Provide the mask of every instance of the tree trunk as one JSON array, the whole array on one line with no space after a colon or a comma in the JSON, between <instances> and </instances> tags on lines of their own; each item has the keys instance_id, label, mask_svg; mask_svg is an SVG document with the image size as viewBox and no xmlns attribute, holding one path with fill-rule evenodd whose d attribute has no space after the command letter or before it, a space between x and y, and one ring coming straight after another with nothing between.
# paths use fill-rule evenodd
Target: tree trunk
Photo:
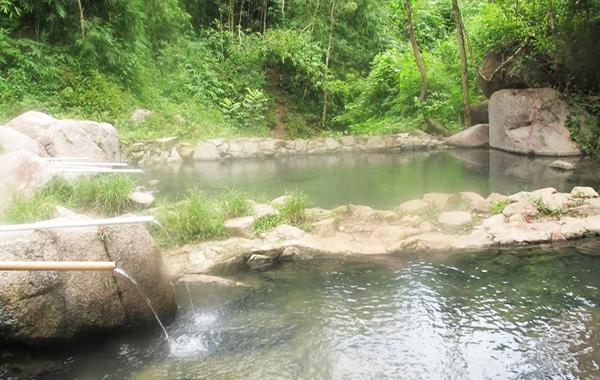
<instances>
[{"instance_id":1,"label":"tree trunk","mask_svg":"<svg viewBox=\"0 0 600 380\"><path fill-rule=\"evenodd\" d=\"M466 128L471 126L470 98L469 93L467 66L467 61L462 23L460 13L458 6L457 0L452 0L452 6L455 18L457 30L457 34L461 64L461 68L462 88L464 104L464 120Z\"/></svg>"},{"instance_id":2,"label":"tree trunk","mask_svg":"<svg viewBox=\"0 0 600 380\"><path fill-rule=\"evenodd\" d=\"M234 32L235 19L234 14L234 2L235 1L231 0L229 2L229 29L231 34L235 33Z\"/></svg>"},{"instance_id":3,"label":"tree trunk","mask_svg":"<svg viewBox=\"0 0 600 380\"><path fill-rule=\"evenodd\" d=\"M79 11L80 28L82 37L82 40L85 40L86 38L84 26L84 18L83 11L82 7L81 0L77 0Z\"/></svg>"},{"instance_id":4,"label":"tree trunk","mask_svg":"<svg viewBox=\"0 0 600 380\"><path fill-rule=\"evenodd\" d=\"M428 88L426 72L426 69L417 44L412 21L412 16L411 11L410 0L405 0L408 24L410 39L415 58L421 77L421 91L419 99L421 105L424 101Z\"/></svg>"},{"instance_id":5,"label":"tree trunk","mask_svg":"<svg viewBox=\"0 0 600 380\"><path fill-rule=\"evenodd\" d=\"M264 0L263 2L262 23L262 30L263 36L266 31L266 27L267 13L268 0Z\"/></svg>"},{"instance_id":6,"label":"tree trunk","mask_svg":"<svg viewBox=\"0 0 600 380\"><path fill-rule=\"evenodd\" d=\"M327 87L327 82L329 71L329 65L331 48L333 37L333 31L335 23L335 8L336 2L333 0L332 4L330 16L330 29L329 33L328 46L326 56L324 78L323 82L325 87L324 92L323 103L322 120L321 122L323 128L325 125L327 115L328 93Z\"/></svg>"}]
</instances>

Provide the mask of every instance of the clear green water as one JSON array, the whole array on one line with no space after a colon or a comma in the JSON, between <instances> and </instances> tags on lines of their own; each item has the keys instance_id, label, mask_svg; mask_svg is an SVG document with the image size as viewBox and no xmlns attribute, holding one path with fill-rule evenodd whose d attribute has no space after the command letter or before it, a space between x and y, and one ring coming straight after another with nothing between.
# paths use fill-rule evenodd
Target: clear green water
<instances>
[{"instance_id":1,"label":"clear green water","mask_svg":"<svg viewBox=\"0 0 600 380\"><path fill-rule=\"evenodd\" d=\"M178 318L167 327L175 345L169 348L159 329L128 331L112 339L94 339L81 345L43 354L14 350L1 352L0 378L8 379L18 370L46 367L55 370L36 377L49 379L434 379L600 379L600 258L588 255L600 253L598 240L586 242L583 248L540 248L455 254L318 259L289 263L271 271L241 273L238 278L251 284L251 288L192 287L192 308L184 288L178 289L181 308Z\"/></svg>"},{"instance_id":2,"label":"clear green water","mask_svg":"<svg viewBox=\"0 0 600 380\"><path fill-rule=\"evenodd\" d=\"M306 193L312 205L326 208L330 208L350 203L368 205L382 209L390 209L407 200L421 198L423 194L430 192L456 193L462 191L473 191L486 196L492 192L513 193L526 189L534 189L550 186L569 193L574 185L584 185L598 188L600 180L597 169L598 162L587 159L580 162L575 172L560 172L547 166L556 159L524 156L486 149L482 150L458 150L431 152L407 152L399 154L347 154L291 157L282 159L244 160L225 162L197 162L185 165L150 167L144 168L146 175L142 177L142 184L147 184L151 180L160 180L157 186L146 186L148 190L156 190L160 193L172 196L180 195L192 186L200 186L210 193L216 193L226 188L234 188L243 190L255 197L265 196L270 199L280 196L287 190L298 189Z\"/></svg>"}]
</instances>

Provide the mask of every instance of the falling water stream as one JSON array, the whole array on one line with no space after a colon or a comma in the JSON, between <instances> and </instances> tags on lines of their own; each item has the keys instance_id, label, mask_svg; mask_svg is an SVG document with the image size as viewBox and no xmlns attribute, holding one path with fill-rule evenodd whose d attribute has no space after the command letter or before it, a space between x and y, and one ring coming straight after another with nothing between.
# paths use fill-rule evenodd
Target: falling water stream
<instances>
[{"instance_id":1,"label":"falling water stream","mask_svg":"<svg viewBox=\"0 0 600 380\"><path fill-rule=\"evenodd\" d=\"M169 345L172 346L172 342L166 329L155 310L151 303L149 298L137 282L137 281L121 268L115 268L114 272L121 275L131 281L131 282L136 288L149 307L152 311L156 319L163 331L166 339Z\"/></svg>"}]
</instances>

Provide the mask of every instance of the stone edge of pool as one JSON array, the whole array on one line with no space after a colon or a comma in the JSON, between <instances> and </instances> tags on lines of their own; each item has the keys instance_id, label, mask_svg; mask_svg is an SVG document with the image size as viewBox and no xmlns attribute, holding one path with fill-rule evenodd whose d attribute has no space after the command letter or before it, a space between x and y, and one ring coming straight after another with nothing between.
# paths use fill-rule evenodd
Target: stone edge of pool
<instances>
[{"instance_id":1,"label":"stone edge of pool","mask_svg":"<svg viewBox=\"0 0 600 380\"><path fill-rule=\"evenodd\" d=\"M320 256L397 254L407 252L480 250L493 247L557 243L600 235L600 199L597 192L589 187L575 187L571 193L559 193L553 187L527 192L523 191L509 196L493 193L486 198L470 191L457 194L429 193L418 199L404 202L395 210L375 210L367 206L342 206L332 210L318 208L306 209L307 214L316 219L310 233L289 225L281 225L270 231L253 238L250 230L244 230L244 218L248 223L248 217L232 219L225 224L235 236L227 240L205 242L163 251L163 258L175 281L191 283L216 283L207 274L222 274L245 268L266 269L280 261Z\"/></svg>"}]
</instances>

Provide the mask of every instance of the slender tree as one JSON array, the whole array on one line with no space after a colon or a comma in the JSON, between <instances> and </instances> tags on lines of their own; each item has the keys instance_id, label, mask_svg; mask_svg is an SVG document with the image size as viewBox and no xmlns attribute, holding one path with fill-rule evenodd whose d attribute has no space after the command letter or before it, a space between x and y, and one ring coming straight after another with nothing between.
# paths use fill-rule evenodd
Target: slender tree
<instances>
[{"instance_id":1,"label":"slender tree","mask_svg":"<svg viewBox=\"0 0 600 380\"><path fill-rule=\"evenodd\" d=\"M416 62L419 69L420 74L421 78L421 91L419 99L421 105L424 101L428 88L426 70L424 62L420 53L420 50L417 43L414 31L412 20L412 14L411 9L410 0L405 0L409 33L411 43Z\"/></svg>"},{"instance_id":2,"label":"slender tree","mask_svg":"<svg viewBox=\"0 0 600 380\"><path fill-rule=\"evenodd\" d=\"M457 30L457 35L459 46L459 51L461 63L461 71L462 87L464 106L464 120L466 128L471 126L471 109L470 102L467 66L467 61L464 37L464 31L463 31L461 18L457 0L452 0L452 6L455 18Z\"/></svg>"},{"instance_id":3,"label":"slender tree","mask_svg":"<svg viewBox=\"0 0 600 380\"><path fill-rule=\"evenodd\" d=\"M323 101L323 107L321 124L324 128L326 121L327 114L328 94L327 83L329 72L329 63L330 59L331 47L333 39L333 32L335 24L335 13L336 1L334 0L332 3L330 14L330 24L328 44L326 55L324 75L324 85L325 87Z\"/></svg>"}]
</instances>

